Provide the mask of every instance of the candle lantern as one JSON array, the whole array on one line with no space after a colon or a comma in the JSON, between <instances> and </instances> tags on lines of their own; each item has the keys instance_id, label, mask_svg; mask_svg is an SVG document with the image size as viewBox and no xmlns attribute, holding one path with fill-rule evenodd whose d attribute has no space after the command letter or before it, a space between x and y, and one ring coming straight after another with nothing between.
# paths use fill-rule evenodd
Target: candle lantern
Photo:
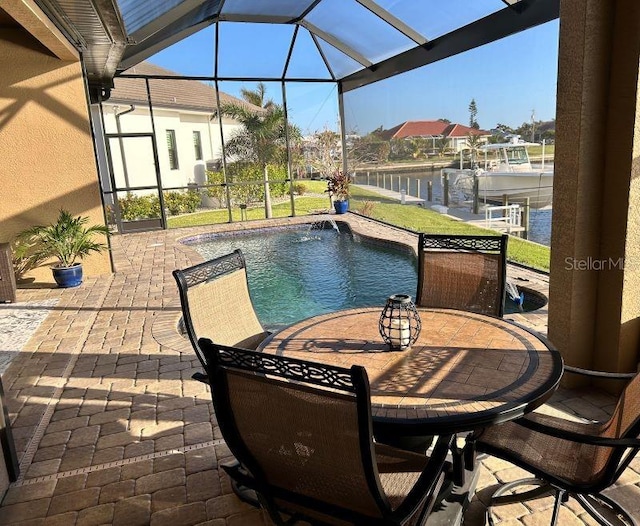
<instances>
[{"instance_id":1,"label":"candle lantern","mask_svg":"<svg viewBox=\"0 0 640 526\"><path fill-rule=\"evenodd\" d=\"M379 330L383 339L389 346L391 350L403 350L409 348L418 338L421 328L421 321L417 310L409 295L397 294L389 297L381 314L379 322Z\"/></svg>"}]
</instances>

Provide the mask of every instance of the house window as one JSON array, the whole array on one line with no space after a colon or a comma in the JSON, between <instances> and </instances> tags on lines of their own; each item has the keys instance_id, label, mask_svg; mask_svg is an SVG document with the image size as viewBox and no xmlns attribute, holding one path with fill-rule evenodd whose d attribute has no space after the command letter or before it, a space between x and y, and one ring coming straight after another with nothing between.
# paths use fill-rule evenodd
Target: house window
<instances>
[{"instance_id":1,"label":"house window","mask_svg":"<svg viewBox=\"0 0 640 526\"><path fill-rule=\"evenodd\" d=\"M193 131L193 141L195 152L195 159L198 160L202 160L203 157L202 150L201 136L200 131Z\"/></svg>"},{"instance_id":2,"label":"house window","mask_svg":"<svg viewBox=\"0 0 640 526\"><path fill-rule=\"evenodd\" d=\"M178 158L177 146L176 139L175 130L166 130L166 137L169 156L169 163L171 169L179 169Z\"/></svg>"}]
</instances>

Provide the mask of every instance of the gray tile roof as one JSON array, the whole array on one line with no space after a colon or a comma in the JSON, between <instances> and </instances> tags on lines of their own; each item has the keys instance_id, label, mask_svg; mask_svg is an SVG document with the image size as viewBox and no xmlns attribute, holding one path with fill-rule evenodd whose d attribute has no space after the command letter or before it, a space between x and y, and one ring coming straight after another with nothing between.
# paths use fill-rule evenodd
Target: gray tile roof
<instances>
[{"instance_id":1,"label":"gray tile roof","mask_svg":"<svg viewBox=\"0 0 640 526\"><path fill-rule=\"evenodd\" d=\"M212 113L216 111L216 102L215 87L204 82L192 80L177 79L150 79L149 84L151 95L151 100L154 106L169 108L198 110ZM114 88L111 93L109 103L147 104L147 93L144 79L117 77L114 80ZM143 62L126 71L125 74L165 76L181 76L177 73L147 62ZM260 111L261 109L242 100L220 91L220 103L240 104Z\"/></svg>"}]
</instances>

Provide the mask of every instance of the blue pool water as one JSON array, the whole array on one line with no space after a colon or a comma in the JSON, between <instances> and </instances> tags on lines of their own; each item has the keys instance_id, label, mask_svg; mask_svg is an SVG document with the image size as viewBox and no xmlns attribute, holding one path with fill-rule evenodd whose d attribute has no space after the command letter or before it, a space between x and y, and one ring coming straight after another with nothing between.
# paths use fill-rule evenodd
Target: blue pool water
<instances>
[{"instance_id":1,"label":"blue pool water","mask_svg":"<svg viewBox=\"0 0 640 526\"><path fill-rule=\"evenodd\" d=\"M184 241L192 246L207 260L232 252L237 248L241 249L246 259L249 285L254 306L263 325L270 331L309 317L342 309L366 306L383 306L390 294L409 294L414 300L417 287L417 261L411 253L388 246L383 246L361 237L330 229L310 229L309 224L299 227L246 231L241 233L205 236ZM506 296L505 313L534 310L545 304L545 300L540 298L532 291L524 290L524 307L519 307Z\"/></svg>"},{"instance_id":2,"label":"blue pool water","mask_svg":"<svg viewBox=\"0 0 640 526\"><path fill-rule=\"evenodd\" d=\"M254 306L263 325L270 330L311 316L347 308L365 306L383 306L390 295L400 293L415 296L417 285L417 264L413 255L390 247L377 245L349 233L339 233L332 229L311 229L306 225L301 228L252 232L229 236L218 236L189 243L207 260L241 248L247 263L249 285Z\"/></svg>"}]
</instances>

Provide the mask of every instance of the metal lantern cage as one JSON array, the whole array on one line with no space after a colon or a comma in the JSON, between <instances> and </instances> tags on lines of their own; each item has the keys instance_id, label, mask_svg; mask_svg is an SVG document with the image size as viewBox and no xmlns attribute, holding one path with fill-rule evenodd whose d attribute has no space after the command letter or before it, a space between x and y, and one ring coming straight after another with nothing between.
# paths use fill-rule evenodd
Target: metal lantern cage
<instances>
[{"instance_id":1,"label":"metal lantern cage","mask_svg":"<svg viewBox=\"0 0 640 526\"><path fill-rule=\"evenodd\" d=\"M417 310L409 295L397 294L389 297L381 314L379 322L379 330L383 339L389 346L391 350L402 350L410 348L418 338L421 328L421 321Z\"/></svg>"}]
</instances>

